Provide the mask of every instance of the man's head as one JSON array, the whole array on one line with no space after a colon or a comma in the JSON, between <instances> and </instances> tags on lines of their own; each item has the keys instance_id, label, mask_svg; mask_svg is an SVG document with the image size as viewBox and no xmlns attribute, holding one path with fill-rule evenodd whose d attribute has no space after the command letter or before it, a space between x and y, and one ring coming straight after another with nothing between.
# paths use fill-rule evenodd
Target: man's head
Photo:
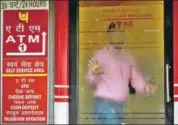
<instances>
[{"instance_id":1,"label":"man's head","mask_svg":"<svg viewBox=\"0 0 178 125\"><path fill-rule=\"evenodd\" d=\"M125 41L125 32L117 31L109 31L108 34L109 43L112 48L119 51L122 49L123 49L123 45Z\"/></svg>"},{"instance_id":2,"label":"man's head","mask_svg":"<svg viewBox=\"0 0 178 125\"><path fill-rule=\"evenodd\" d=\"M124 42L126 36L126 32L124 31L120 31L114 30L112 31L108 31L108 36L110 41L115 42L119 42L117 41Z\"/></svg>"}]
</instances>

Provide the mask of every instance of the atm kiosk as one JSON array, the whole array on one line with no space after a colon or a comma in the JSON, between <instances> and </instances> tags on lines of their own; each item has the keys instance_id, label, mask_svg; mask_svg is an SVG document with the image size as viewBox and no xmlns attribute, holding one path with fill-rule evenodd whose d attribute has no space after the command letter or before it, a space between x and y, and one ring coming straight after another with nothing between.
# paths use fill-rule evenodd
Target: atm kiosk
<instances>
[{"instance_id":1,"label":"atm kiosk","mask_svg":"<svg viewBox=\"0 0 178 125\"><path fill-rule=\"evenodd\" d=\"M168 0L156 1L149 1L145 0L135 1L122 0L124 1L95 0L91 1L85 0L70 0L49 1L46 0L42 1L1 1L1 24L0 65L0 93L0 105L2 110L0 110L0 123L5 124L35 124L39 123L46 124L95 124L97 120L102 118L97 117L94 108L93 94L94 88L90 86L86 78L88 66L88 61L94 52L101 49L115 38L118 42L123 42L122 49L129 49L136 61L140 71L145 81L153 80L158 88L157 92L151 96L146 96L139 94L129 81L128 84L129 95L127 100L125 101L122 116L116 119L122 119L124 124L178 124L177 101L176 64L176 10L177 2L174 0L174 11L172 1ZM116 35L108 35L108 30L116 29ZM174 48L174 53L171 49Z\"/></svg>"}]
</instances>

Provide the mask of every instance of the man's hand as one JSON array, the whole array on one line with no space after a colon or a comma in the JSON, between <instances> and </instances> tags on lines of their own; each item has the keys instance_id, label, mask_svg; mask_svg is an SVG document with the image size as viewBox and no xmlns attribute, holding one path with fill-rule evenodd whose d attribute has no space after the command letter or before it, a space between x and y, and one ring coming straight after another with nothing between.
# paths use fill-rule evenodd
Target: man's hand
<instances>
[{"instance_id":1,"label":"man's hand","mask_svg":"<svg viewBox=\"0 0 178 125\"><path fill-rule=\"evenodd\" d=\"M88 65L91 70L94 74L98 74L96 75L102 74L102 72L98 62L96 61L98 60L91 59L90 61L89 59L89 64Z\"/></svg>"},{"instance_id":2,"label":"man's hand","mask_svg":"<svg viewBox=\"0 0 178 125\"><path fill-rule=\"evenodd\" d=\"M147 96L149 96L155 94L157 90L157 85L155 83L151 82L152 83L148 83L145 87L145 89Z\"/></svg>"}]
</instances>

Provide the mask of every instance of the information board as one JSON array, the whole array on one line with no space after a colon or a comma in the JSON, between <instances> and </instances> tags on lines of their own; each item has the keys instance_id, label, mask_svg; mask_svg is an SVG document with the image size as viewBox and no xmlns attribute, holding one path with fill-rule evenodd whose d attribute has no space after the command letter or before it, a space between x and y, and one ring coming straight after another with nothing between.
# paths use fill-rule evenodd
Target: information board
<instances>
[{"instance_id":1,"label":"information board","mask_svg":"<svg viewBox=\"0 0 178 125\"><path fill-rule=\"evenodd\" d=\"M48 1L7 1L1 2L1 110L1 124L12 123L33 123L35 124L40 123L44 124L48 123L48 15L49 5Z\"/></svg>"}]
</instances>

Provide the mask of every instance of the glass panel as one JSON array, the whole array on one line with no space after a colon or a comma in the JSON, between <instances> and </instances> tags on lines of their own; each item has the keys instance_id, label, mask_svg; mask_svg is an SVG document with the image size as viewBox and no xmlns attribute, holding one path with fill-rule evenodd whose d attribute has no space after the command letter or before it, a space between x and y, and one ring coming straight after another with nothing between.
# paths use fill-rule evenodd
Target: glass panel
<instances>
[{"instance_id":1,"label":"glass panel","mask_svg":"<svg viewBox=\"0 0 178 125\"><path fill-rule=\"evenodd\" d=\"M79 11L79 124L92 124L96 123L107 124L118 124L121 122L128 124L164 124L164 46L164 41L163 32L164 28L163 19L163 2L153 1L124 1L120 2L116 1L81 1ZM154 94L148 95L149 89L145 90L146 86L151 86L152 90L157 90ZM100 70L97 70L97 64L99 64ZM94 61L91 60L93 57ZM156 84L149 84L154 83Z\"/></svg>"}]
</instances>

